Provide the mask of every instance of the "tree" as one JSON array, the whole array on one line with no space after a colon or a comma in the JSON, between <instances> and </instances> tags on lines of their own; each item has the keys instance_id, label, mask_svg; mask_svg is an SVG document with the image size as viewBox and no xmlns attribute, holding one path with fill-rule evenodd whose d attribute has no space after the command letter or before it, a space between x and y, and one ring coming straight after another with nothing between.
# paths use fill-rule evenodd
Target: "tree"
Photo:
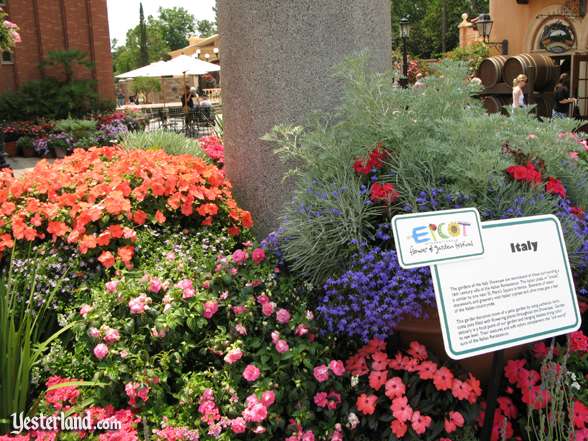
<instances>
[{"instance_id":1,"label":"tree","mask_svg":"<svg viewBox=\"0 0 588 441\"><path fill-rule=\"evenodd\" d=\"M205 19L197 21L196 30L199 36L204 38L209 37L217 33L217 27L216 23Z\"/></svg>"},{"instance_id":2,"label":"tree","mask_svg":"<svg viewBox=\"0 0 588 441\"><path fill-rule=\"evenodd\" d=\"M76 65L82 66L88 69L92 69L94 65L89 59L87 53L76 49L69 49L71 50L55 51L50 51L45 59L40 63L42 67L51 66L58 66L62 67L65 77L65 83L70 84L74 82L74 69Z\"/></svg>"},{"instance_id":3,"label":"tree","mask_svg":"<svg viewBox=\"0 0 588 441\"><path fill-rule=\"evenodd\" d=\"M148 46L147 39L147 30L145 22L144 13L142 3L140 3L140 11L139 34L139 46L140 50L139 65L142 66L149 64Z\"/></svg>"},{"instance_id":4,"label":"tree","mask_svg":"<svg viewBox=\"0 0 588 441\"><path fill-rule=\"evenodd\" d=\"M411 33L408 43L409 52L415 56L422 58L428 58L440 56L446 50L453 49L458 45L459 39L458 25L461 21L461 16L464 12L473 17L488 10L488 0L391 0L391 15L394 47L400 48L399 27L400 18L407 17L411 24Z\"/></svg>"},{"instance_id":5,"label":"tree","mask_svg":"<svg viewBox=\"0 0 588 441\"><path fill-rule=\"evenodd\" d=\"M145 98L148 103L149 100L149 95L154 92L159 92L161 89L161 83L159 78L143 77L138 77L133 79L133 82L131 88L133 93L136 95L141 93L145 95Z\"/></svg>"},{"instance_id":6,"label":"tree","mask_svg":"<svg viewBox=\"0 0 588 441\"><path fill-rule=\"evenodd\" d=\"M188 36L196 31L195 24L196 22L194 16L182 7L164 8L159 7L159 19L163 31L163 35L170 49L174 50L182 48L188 45Z\"/></svg>"}]
</instances>

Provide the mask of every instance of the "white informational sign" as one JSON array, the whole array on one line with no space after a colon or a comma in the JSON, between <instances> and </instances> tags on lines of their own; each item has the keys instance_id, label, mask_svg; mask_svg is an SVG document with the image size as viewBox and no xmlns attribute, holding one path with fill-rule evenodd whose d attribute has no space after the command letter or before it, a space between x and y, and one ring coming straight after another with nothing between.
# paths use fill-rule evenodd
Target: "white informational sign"
<instances>
[{"instance_id":1,"label":"white informational sign","mask_svg":"<svg viewBox=\"0 0 588 441\"><path fill-rule=\"evenodd\" d=\"M432 274L446 352L452 359L461 359L576 331L581 325L579 309L560 222L555 216L546 215L482 223L482 230L485 246L484 258L462 262L440 264L432 267Z\"/></svg>"},{"instance_id":2,"label":"white informational sign","mask_svg":"<svg viewBox=\"0 0 588 441\"><path fill-rule=\"evenodd\" d=\"M395 216L392 220L392 228L399 262L400 266L406 269L432 265L436 263L480 257L484 254L484 245L482 239L480 217L477 209L473 208L460 209L400 215Z\"/></svg>"}]
</instances>

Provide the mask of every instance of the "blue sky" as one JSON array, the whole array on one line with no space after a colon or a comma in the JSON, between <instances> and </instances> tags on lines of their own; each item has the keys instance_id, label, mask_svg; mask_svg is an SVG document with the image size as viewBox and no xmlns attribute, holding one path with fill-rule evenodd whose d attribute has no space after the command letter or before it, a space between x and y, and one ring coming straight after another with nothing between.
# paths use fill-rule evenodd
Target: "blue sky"
<instances>
[{"instance_id":1,"label":"blue sky","mask_svg":"<svg viewBox=\"0 0 588 441\"><path fill-rule=\"evenodd\" d=\"M109 21L110 39L116 38L120 44L124 42L127 30L136 25L139 20L139 0L107 0ZM193 14L198 19L214 19L213 7L215 4L215 0L142 0L145 16L152 15L156 15L159 7L183 7Z\"/></svg>"}]
</instances>

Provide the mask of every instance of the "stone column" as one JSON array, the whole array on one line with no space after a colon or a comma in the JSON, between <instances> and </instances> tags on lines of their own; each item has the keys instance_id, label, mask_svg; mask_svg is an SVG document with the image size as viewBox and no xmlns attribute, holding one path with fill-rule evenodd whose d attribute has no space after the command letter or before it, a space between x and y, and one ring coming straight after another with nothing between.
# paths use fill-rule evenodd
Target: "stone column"
<instances>
[{"instance_id":1,"label":"stone column","mask_svg":"<svg viewBox=\"0 0 588 441\"><path fill-rule=\"evenodd\" d=\"M273 152L274 146L259 139L275 125L281 123L302 123L310 111L333 109L341 95L341 84L332 78L333 68L347 56L365 49L369 51L374 68L383 71L389 67L391 58L391 25L389 0L217 0L220 42L226 172L233 183L235 196L241 207L251 211L256 225L255 230L259 239L277 227L281 207L291 196L291 185L282 181L285 169Z\"/></svg>"}]
</instances>

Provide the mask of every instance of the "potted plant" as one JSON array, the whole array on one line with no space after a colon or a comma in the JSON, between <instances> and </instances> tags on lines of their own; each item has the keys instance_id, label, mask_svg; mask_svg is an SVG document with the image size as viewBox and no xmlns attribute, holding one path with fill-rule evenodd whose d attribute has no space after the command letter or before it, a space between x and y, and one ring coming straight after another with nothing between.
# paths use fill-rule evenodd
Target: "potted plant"
<instances>
[{"instance_id":1,"label":"potted plant","mask_svg":"<svg viewBox=\"0 0 588 441\"><path fill-rule=\"evenodd\" d=\"M47 139L47 144L48 150L47 154L51 154L58 158L64 158L70 151L73 144L73 138L66 133L61 132L63 133L59 133L51 134Z\"/></svg>"},{"instance_id":2,"label":"potted plant","mask_svg":"<svg viewBox=\"0 0 588 441\"><path fill-rule=\"evenodd\" d=\"M27 136L19 138L16 144L18 150L22 156L27 158L36 156L36 151L33 144L33 139Z\"/></svg>"}]
</instances>

